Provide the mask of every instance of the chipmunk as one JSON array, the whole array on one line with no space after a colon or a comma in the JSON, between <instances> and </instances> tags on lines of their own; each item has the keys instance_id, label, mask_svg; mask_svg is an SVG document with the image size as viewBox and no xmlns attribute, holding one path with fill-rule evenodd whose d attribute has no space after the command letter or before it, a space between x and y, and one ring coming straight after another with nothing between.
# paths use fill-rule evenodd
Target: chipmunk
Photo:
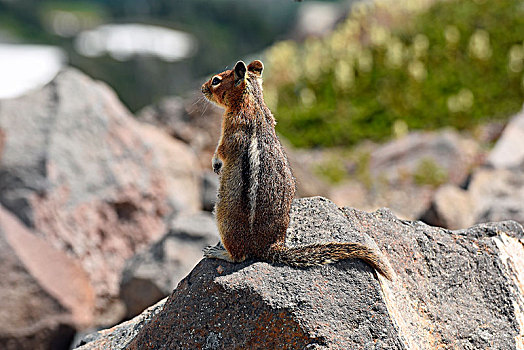
<instances>
[{"instance_id":1,"label":"chipmunk","mask_svg":"<svg viewBox=\"0 0 524 350\"><path fill-rule=\"evenodd\" d=\"M290 210L296 189L295 180L285 152L275 132L276 120L263 100L262 79L263 63L256 59L248 65L241 61L237 62L234 68L215 75L201 87L202 92L209 101L225 108L220 139L212 161L213 170L220 176L218 196L215 208L216 220L222 244L205 248L204 257L221 259L231 262L241 262L249 258L274 263L279 263L296 267L305 267L333 263L342 259L357 258L364 260L385 277L391 280L392 274L388 266L373 249L358 243L322 243L291 248L285 246L286 233L290 219Z\"/></svg>"}]
</instances>

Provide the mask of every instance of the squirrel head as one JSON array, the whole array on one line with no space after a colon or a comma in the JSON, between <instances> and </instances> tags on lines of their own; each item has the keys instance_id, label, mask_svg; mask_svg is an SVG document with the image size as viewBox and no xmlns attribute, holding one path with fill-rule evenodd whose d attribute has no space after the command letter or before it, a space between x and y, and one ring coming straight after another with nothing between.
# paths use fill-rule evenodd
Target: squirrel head
<instances>
[{"instance_id":1,"label":"squirrel head","mask_svg":"<svg viewBox=\"0 0 524 350\"><path fill-rule=\"evenodd\" d=\"M263 64L260 60L255 60L248 65L247 65L242 61L238 61L233 69L225 71L214 76L202 85L201 91L208 100L226 108L231 107L235 103L241 101L248 87L248 85L254 83L259 84L258 79L262 78Z\"/></svg>"}]
</instances>

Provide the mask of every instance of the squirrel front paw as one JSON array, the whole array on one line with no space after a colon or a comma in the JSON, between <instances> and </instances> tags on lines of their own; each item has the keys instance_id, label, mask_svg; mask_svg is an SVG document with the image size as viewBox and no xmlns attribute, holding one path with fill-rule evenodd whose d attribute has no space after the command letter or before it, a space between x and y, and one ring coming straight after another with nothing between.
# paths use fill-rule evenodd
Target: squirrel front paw
<instances>
[{"instance_id":1,"label":"squirrel front paw","mask_svg":"<svg viewBox=\"0 0 524 350\"><path fill-rule=\"evenodd\" d=\"M212 162L213 171L217 174L220 175L221 169L223 164L221 160L216 157L213 157Z\"/></svg>"}]
</instances>

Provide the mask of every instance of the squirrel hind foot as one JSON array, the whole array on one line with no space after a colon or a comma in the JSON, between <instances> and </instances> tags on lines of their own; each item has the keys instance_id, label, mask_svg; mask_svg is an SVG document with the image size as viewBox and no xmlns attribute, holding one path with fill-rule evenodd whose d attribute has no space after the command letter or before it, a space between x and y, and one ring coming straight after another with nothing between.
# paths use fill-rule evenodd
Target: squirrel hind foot
<instances>
[{"instance_id":1,"label":"squirrel hind foot","mask_svg":"<svg viewBox=\"0 0 524 350\"><path fill-rule=\"evenodd\" d=\"M207 246L207 247L203 249L203 254L204 258L208 258L224 260L231 263L240 262L244 260L245 259L239 260L235 260L225 248L220 241L217 245L213 246Z\"/></svg>"}]
</instances>

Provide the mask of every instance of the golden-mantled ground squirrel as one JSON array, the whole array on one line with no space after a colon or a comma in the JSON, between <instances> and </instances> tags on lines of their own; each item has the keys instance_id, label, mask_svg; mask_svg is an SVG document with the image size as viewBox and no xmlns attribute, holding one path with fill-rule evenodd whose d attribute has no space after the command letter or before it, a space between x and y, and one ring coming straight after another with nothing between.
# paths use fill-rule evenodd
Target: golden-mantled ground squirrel
<instances>
[{"instance_id":1,"label":"golden-mantled ground squirrel","mask_svg":"<svg viewBox=\"0 0 524 350\"><path fill-rule=\"evenodd\" d=\"M373 249L358 243L323 243L291 248L285 246L286 231L290 220L290 208L296 189L294 177L285 153L275 131L275 119L264 101L262 91L262 77L263 65L261 61L255 60L246 67L245 62L239 61L232 70L227 70L214 76L202 86L202 91L207 99L225 108L220 139L212 163L214 171L221 176L215 213L222 244L204 249L204 257L221 259L231 262L241 262L248 258L300 267L326 264L349 258L358 258L365 261L390 280L392 275L388 266Z\"/></svg>"}]
</instances>

